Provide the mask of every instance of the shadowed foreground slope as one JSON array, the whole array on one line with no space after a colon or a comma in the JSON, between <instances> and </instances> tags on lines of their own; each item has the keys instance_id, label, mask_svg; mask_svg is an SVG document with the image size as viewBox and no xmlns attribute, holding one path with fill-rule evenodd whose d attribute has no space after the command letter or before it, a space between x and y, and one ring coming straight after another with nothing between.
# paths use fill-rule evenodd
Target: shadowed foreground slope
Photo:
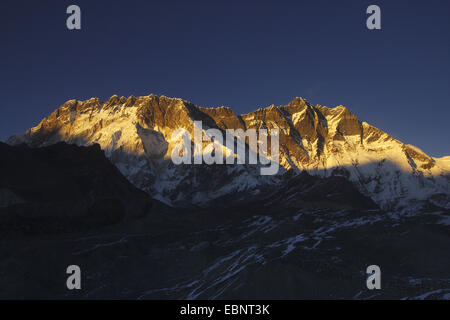
<instances>
[{"instance_id":1,"label":"shadowed foreground slope","mask_svg":"<svg viewBox=\"0 0 450 320\"><path fill-rule=\"evenodd\" d=\"M103 152L98 145L87 147L79 147L62 143L42 148L31 148L24 145L13 147L6 144L0 143L0 230L4 232L47 233L76 231L116 223L124 219L138 217L148 213L151 208L152 200L148 195L135 187L123 177L119 170L106 159Z\"/></svg>"},{"instance_id":2,"label":"shadowed foreground slope","mask_svg":"<svg viewBox=\"0 0 450 320\"><path fill-rule=\"evenodd\" d=\"M13 147L0 144L0 168L2 193L0 214L0 298L79 299L121 298L126 299L310 299L431 298L448 299L450 294L450 235L449 228L450 212L431 205L412 216L379 210L370 199L360 194L346 179L339 177L321 179L305 173L289 179L283 188L262 191L257 197L247 196L227 207L220 204L207 208L170 208L154 200L150 211L147 195L133 187L105 157L98 147L79 147L62 144L36 149L23 146ZM368 291L365 284L365 268L372 264L380 265L382 272L382 291ZM75 291L66 290L66 267L75 264L82 269L82 289Z\"/></svg>"}]
</instances>

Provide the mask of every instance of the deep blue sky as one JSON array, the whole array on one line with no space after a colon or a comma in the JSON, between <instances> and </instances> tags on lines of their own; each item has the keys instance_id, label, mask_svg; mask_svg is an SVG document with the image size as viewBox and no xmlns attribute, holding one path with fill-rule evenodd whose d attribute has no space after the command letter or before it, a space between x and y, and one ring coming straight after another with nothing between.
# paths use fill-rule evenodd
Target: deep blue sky
<instances>
[{"instance_id":1,"label":"deep blue sky","mask_svg":"<svg viewBox=\"0 0 450 320\"><path fill-rule=\"evenodd\" d=\"M0 140L35 125L65 101L74 98L82 100L95 96L105 99L114 94L121 96L159 94L187 99L200 106L208 107L228 105L237 113L246 113L258 107L285 104L297 96L306 97L311 103L332 106L343 104L362 119L384 130L406 143L414 144L433 156L450 155L450 1L439 0L402 1L398 0L280 1L204 1L70 0L28 0L1 0L0 5ZM382 11L382 31L370 31L365 28L366 9L369 4L378 4ZM80 5L82 12L82 31L69 31L66 27L66 7L71 4Z\"/></svg>"}]
</instances>

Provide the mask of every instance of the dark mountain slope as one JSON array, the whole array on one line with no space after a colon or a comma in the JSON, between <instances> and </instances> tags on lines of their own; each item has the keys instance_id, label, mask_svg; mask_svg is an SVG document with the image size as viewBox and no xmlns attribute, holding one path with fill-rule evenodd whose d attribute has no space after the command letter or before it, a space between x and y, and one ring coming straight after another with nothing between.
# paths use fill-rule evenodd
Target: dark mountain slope
<instances>
[{"instance_id":1,"label":"dark mountain slope","mask_svg":"<svg viewBox=\"0 0 450 320\"><path fill-rule=\"evenodd\" d=\"M12 231L19 230L28 233L68 232L92 228L115 223L124 219L135 218L146 214L151 209L152 201L149 196L132 185L106 157L98 145L87 147L80 147L63 143L41 148L32 148L22 145L13 147L6 144L0 143L0 228L4 231Z\"/></svg>"}]
</instances>

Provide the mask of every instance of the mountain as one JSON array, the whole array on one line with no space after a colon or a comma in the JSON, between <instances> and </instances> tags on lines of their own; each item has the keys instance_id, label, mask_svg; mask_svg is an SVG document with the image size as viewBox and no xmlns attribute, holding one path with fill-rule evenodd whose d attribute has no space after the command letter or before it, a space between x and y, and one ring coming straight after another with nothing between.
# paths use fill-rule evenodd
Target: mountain
<instances>
[{"instance_id":1,"label":"mountain","mask_svg":"<svg viewBox=\"0 0 450 320\"><path fill-rule=\"evenodd\" d=\"M153 202L149 195L133 186L106 157L97 144L87 147L80 147L60 142L53 145L40 148L31 148L25 145L11 146L0 142L0 230L2 234L22 232L30 234L67 233L93 229L127 220L141 218L150 212Z\"/></svg>"},{"instance_id":2,"label":"mountain","mask_svg":"<svg viewBox=\"0 0 450 320\"><path fill-rule=\"evenodd\" d=\"M36 147L46 146L62 141L83 146L98 143L107 156L134 185L172 206L185 206L189 205L206 206L221 200L256 195L267 187L278 188L286 183L286 171L291 177L303 171L315 176L326 177L340 176L354 183L359 191L370 198L383 208L413 208L428 203L444 208L450 208L450 162L448 157L437 159L426 154L418 148L404 143L365 122L361 121L344 106L330 108L319 105L314 106L302 98L297 98L285 106L271 106L238 116L228 107L203 108L181 99L153 95L127 98L114 95L105 102L95 98L84 101L70 100L62 105L35 127L20 135L12 136L7 142L12 145L24 143ZM172 139L172 133L177 129L184 128L189 132L193 132L194 120L203 122L203 128L230 129L280 129L279 161L281 168L277 176L261 176L256 165L174 165L169 157L178 142Z\"/></svg>"},{"instance_id":3,"label":"mountain","mask_svg":"<svg viewBox=\"0 0 450 320\"><path fill-rule=\"evenodd\" d=\"M369 208L373 206L365 200L341 177L319 178L303 173L292 178L291 183L269 198L230 208L219 205L207 208L172 208L155 202L150 215L125 220L109 225L95 225L72 232L31 234L25 234L14 231L9 234L0 233L0 299L251 299L450 299L450 236L449 232L450 210L431 210L413 216ZM81 266L82 290L66 290L66 267L74 264ZM374 263L381 268L381 290L369 290L366 285L366 268ZM36 231L49 223L43 219L35 219L33 225ZM291 197L300 190L307 192L300 197ZM348 207L358 201L358 210ZM25 221L17 220L16 225L21 226Z\"/></svg>"},{"instance_id":4,"label":"mountain","mask_svg":"<svg viewBox=\"0 0 450 320\"><path fill-rule=\"evenodd\" d=\"M111 97L105 104L98 99L66 102L37 126L0 144L0 299L382 299L450 299L450 260L449 157L438 159L430 157L415 147L404 144L385 133L359 120L344 107L329 108L311 105L299 97L286 106L273 106L244 115L236 115L228 108L204 109L183 100L151 95L137 98ZM201 120L204 128L230 129L277 128L280 132L279 156L281 167L277 175L261 176L259 165L174 165L169 155L178 142L170 138L176 129L183 128L191 133L195 120ZM74 264L80 266L82 273L82 290L66 290L67 267ZM368 290L366 267L377 264L382 271L382 290Z\"/></svg>"}]
</instances>

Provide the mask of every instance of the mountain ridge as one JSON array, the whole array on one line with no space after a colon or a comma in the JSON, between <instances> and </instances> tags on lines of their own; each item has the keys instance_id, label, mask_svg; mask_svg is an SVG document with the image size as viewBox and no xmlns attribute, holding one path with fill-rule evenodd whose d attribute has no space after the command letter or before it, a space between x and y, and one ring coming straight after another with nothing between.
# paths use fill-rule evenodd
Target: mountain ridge
<instances>
[{"instance_id":1,"label":"mountain ridge","mask_svg":"<svg viewBox=\"0 0 450 320\"><path fill-rule=\"evenodd\" d=\"M439 198L438 206L450 207L449 185L450 169L445 158L432 158L415 146L405 144L379 129L361 120L344 106L329 107L311 104L299 96L283 107L272 105L244 114L236 115L230 107L205 108L197 106L184 99L152 95L137 97L119 97L115 94L103 103L98 97L80 101L72 99L66 102L36 126L21 135L13 136L8 140L9 144L27 143L32 146L43 146L61 141L83 145L98 143L110 159L130 181L140 188L173 205L186 203L205 204L222 195L240 191L253 192L263 185L278 185L281 180L277 177L258 177L255 169L248 166L225 167L221 173L230 176L231 180L221 185L213 183L208 192L199 192L192 179L203 173L211 174L211 170L203 165L197 168L173 165L170 161L170 155L175 143L170 136L177 128L183 128L192 133L194 121L202 121L204 128L231 129L280 129L280 149L279 154L281 173L292 170L298 173L304 171L322 177L342 175L357 185L358 189L384 208L410 206L411 202L426 201L432 197ZM187 190L189 183L192 190ZM184 183L185 187L179 188Z\"/></svg>"}]
</instances>

